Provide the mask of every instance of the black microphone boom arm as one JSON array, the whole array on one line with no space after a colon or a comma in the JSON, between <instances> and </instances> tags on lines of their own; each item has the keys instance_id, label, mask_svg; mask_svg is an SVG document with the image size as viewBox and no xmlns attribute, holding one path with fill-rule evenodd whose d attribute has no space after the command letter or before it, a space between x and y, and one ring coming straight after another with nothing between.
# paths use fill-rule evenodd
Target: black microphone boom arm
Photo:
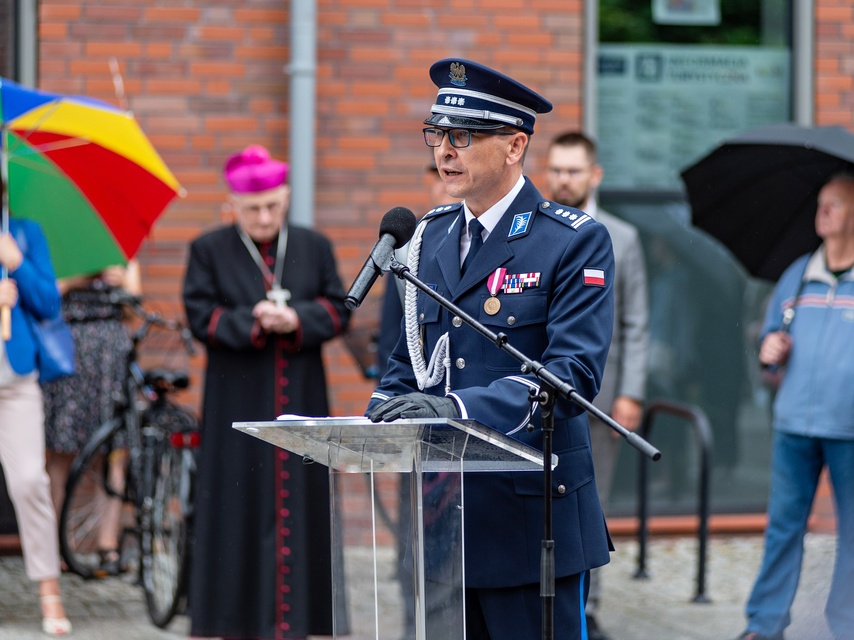
<instances>
[{"instance_id":1,"label":"black microphone boom arm","mask_svg":"<svg viewBox=\"0 0 854 640\"><path fill-rule=\"evenodd\" d=\"M552 481L552 438L554 430L554 408L557 395L572 401L600 419L623 436L630 444L653 460L658 460L661 455L659 451L640 436L626 429L579 394L576 389L552 373L542 364L529 358L510 344L506 334L493 332L484 325L418 279L407 267L392 258L389 268L395 275L416 287L501 349L520 362L522 373L531 373L543 383L536 398L541 407L543 440L544 500L544 535L541 549L540 594L543 601L542 620L542 640L554 640L555 554L555 548L553 534L551 485Z\"/></svg>"},{"instance_id":2,"label":"black microphone boom arm","mask_svg":"<svg viewBox=\"0 0 854 640\"><path fill-rule=\"evenodd\" d=\"M398 277L411 283L446 309L461 319L495 345L509 354L521 363L523 373L530 373L553 388L560 396L572 401L607 424L625 438L633 446L655 462L662 456L658 450L637 434L625 428L578 393L576 389L551 372L543 364L529 358L510 344L506 334L493 332L484 325L425 284L412 274L408 267L392 258L388 268Z\"/></svg>"}]
</instances>

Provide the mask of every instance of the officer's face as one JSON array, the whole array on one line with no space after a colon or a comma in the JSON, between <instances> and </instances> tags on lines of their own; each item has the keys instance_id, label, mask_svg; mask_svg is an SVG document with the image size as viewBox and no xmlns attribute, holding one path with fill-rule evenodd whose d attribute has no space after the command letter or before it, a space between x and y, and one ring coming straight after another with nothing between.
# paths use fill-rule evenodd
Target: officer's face
<instances>
[{"instance_id":1,"label":"officer's face","mask_svg":"<svg viewBox=\"0 0 854 640\"><path fill-rule=\"evenodd\" d=\"M452 147L449 136L445 135L440 146L433 148L434 158L448 195L454 198L465 199L467 205L474 215L480 215L504 196L511 189L521 172L521 164L528 138L523 131L508 130L512 135L498 135L473 133L470 145L464 148Z\"/></svg>"},{"instance_id":2,"label":"officer's face","mask_svg":"<svg viewBox=\"0 0 854 640\"><path fill-rule=\"evenodd\" d=\"M565 146L553 145L550 150L548 157L548 172L547 181L551 199L568 206L584 209L593 191L601 181L603 172L601 166L592 162L585 148L581 145Z\"/></svg>"},{"instance_id":3,"label":"officer's face","mask_svg":"<svg viewBox=\"0 0 854 640\"><path fill-rule=\"evenodd\" d=\"M834 180L822 188L818 197L818 204L815 222L817 235L825 241L829 238L854 239L854 182L849 180Z\"/></svg>"},{"instance_id":4,"label":"officer's face","mask_svg":"<svg viewBox=\"0 0 854 640\"><path fill-rule=\"evenodd\" d=\"M430 197L430 206L434 207L450 203L455 200L448 193L438 170L434 169L430 169L425 174L425 184Z\"/></svg>"},{"instance_id":5,"label":"officer's face","mask_svg":"<svg viewBox=\"0 0 854 640\"><path fill-rule=\"evenodd\" d=\"M232 194L230 200L238 223L251 239L257 242L268 242L276 237L284 223L289 201L289 188L286 184L274 189L257 193L245 194Z\"/></svg>"}]
</instances>

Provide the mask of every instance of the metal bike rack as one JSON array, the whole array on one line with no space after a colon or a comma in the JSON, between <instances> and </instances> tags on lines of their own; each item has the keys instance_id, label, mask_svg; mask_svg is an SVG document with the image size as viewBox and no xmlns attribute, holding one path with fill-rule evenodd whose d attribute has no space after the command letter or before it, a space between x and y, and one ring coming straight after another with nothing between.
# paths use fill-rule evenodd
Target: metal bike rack
<instances>
[{"instance_id":1,"label":"metal bike rack","mask_svg":"<svg viewBox=\"0 0 854 640\"><path fill-rule=\"evenodd\" d=\"M693 599L694 603L707 603L711 600L705 595L706 566L707 554L710 482L712 447L712 434L707 416L699 407L662 400L649 402L645 412L639 435L648 441L655 414L670 414L690 422L699 445L701 460L700 472L698 513L699 517L698 544L697 591ZM639 546L638 567L634 577L637 579L649 577L646 571L646 559L648 536L648 482L647 461L644 456L639 456L638 515L639 520L638 537Z\"/></svg>"}]
</instances>

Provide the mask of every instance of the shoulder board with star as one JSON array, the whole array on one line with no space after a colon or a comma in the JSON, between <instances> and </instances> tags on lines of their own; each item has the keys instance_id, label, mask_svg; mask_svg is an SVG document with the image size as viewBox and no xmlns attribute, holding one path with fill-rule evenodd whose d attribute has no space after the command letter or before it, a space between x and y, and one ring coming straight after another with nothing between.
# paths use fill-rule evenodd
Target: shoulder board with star
<instances>
[{"instance_id":1,"label":"shoulder board with star","mask_svg":"<svg viewBox=\"0 0 854 640\"><path fill-rule=\"evenodd\" d=\"M582 210L546 200L540 203L538 208L540 213L544 214L548 217L553 218L564 223L568 227L577 230L587 223L594 222L593 218Z\"/></svg>"},{"instance_id":2,"label":"shoulder board with star","mask_svg":"<svg viewBox=\"0 0 854 640\"><path fill-rule=\"evenodd\" d=\"M462 209L462 202L458 202L450 204L437 206L427 212L423 217L423 219L428 219L440 216L450 212L456 212Z\"/></svg>"}]
</instances>

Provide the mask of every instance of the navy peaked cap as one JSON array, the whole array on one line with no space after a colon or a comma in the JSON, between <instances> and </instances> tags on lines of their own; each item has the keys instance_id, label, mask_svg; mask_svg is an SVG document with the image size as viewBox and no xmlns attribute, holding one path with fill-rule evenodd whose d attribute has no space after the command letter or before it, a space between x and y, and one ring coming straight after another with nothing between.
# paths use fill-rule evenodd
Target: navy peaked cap
<instances>
[{"instance_id":1,"label":"navy peaked cap","mask_svg":"<svg viewBox=\"0 0 854 640\"><path fill-rule=\"evenodd\" d=\"M537 113L549 113L553 106L548 100L510 77L476 62L458 58L447 58L434 63L430 70L431 79L439 88L436 102L431 108L431 115L423 123L441 127L455 127L473 129L495 129L505 126L516 127L531 135Z\"/></svg>"}]
</instances>

